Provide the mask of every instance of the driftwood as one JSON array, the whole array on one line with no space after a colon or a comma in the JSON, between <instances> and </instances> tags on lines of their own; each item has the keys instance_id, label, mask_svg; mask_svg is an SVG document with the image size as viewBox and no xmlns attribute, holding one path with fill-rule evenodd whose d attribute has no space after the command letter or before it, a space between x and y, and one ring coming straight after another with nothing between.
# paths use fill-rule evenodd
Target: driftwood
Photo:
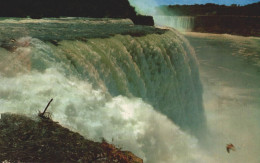
<instances>
[{"instance_id":1,"label":"driftwood","mask_svg":"<svg viewBox=\"0 0 260 163\"><path fill-rule=\"evenodd\" d=\"M50 119L51 118L51 114L48 112L46 112L50 104L53 100L54 99L51 99L45 108L43 112L39 112L38 115L40 117L44 119Z\"/></svg>"}]
</instances>

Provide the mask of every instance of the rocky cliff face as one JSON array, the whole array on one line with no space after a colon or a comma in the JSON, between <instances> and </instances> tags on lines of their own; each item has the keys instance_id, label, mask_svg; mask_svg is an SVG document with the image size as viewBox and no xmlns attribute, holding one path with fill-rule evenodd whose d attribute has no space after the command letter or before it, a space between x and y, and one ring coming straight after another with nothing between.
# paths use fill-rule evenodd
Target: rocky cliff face
<instances>
[{"instance_id":1,"label":"rocky cliff face","mask_svg":"<svg viewBox=\"0 0 260 163\"><path fill-rule=\"evenodd\" d=\"M192 31L196 32L217 33L226 33L235 35L250 36L260 36L260 17L252 16L230 16L226 15L228 16L196 16L194 19L194 26L192 30Z\"/></svg>"},{"instance_id":2,"label":"rocky cliff face","mask_svg":"<svg viewBox=\"0 0 260 163\"><path fill-rule=\"evenodd\" d=\"M237 35L250 36L260 36L260 2L255 3L243 6L239 6L234 4L230 6L220 5L210 3L203 5L197 5L199 4L191 5L179 5L161 6L157 8L157 12L160 16L162 14L161 11L164 11L163 15L172 16L188 16L194 17L194 25L191 31L195 32L218 33L225 33Z\"/></svg>"},{"instance_id":3,"label":"rocky cliff face","mask_svg":"<svg viewBox=\"0 0 260 163\"><path fill-rule=\"evenodd\" d=\"M101 143L88 140L83 137L79 134L71 131L65 128L49 119L44 119L37 117L29 118L25 116L12 114L2 114L0 121L0 161L13 162L21 161L22 162L83 162L102 163L106 162L113 163L117 162L124 163L142 163L143 161L130 152L126 151L122 151L111 144L104 141Z\"/></svg>"}]
</instances>

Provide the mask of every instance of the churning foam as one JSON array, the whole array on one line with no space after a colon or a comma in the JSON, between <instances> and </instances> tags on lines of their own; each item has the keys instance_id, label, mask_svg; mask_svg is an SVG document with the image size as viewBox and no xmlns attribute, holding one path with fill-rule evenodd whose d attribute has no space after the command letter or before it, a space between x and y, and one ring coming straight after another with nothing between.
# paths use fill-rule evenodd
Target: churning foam
<instances>
[{"instance_id":1,"label":"churning foam","mask_svg":"<svg viewBox=\"0 0 260 163\"><path fill-rule=\"evenodd\" d=\"M93 140L100 140L104 138L122 148L133 152L138 156L142 158L147 162L200 162L201 158L201 154L199 153L196 139L184 133L165 116L155 111L152 106L144 102L139 98L130 98L123 96L119 96L111 98L106 98L104 94L101 90L95 90L90 83L74 78L68 78L56 70L51 68L42 73L36 72L25 74L14 77L1 77L0 85L1 99L1 112L14 112L26 114L37 114L38 110L42 110L50 97L54 97L54 101L48 110L53 113L53 119L60 122L61 124L82 134L86 137Z\"/></svg>"},{"instance_id":2,"label":"churning foam","mask_svg":"<svg viewBox=\"0 0 260 163\"><path fill-rule=\"evenodd\" d=\"M164 35L149 35L137 38L118 35L114 37L103 39L90 39L86 42L62 40L57 46L34 38L21 38L13 47L11 52L0 47L1 62L0 60L0 96L1 112L12 112L30 114L37 114L39 110L42 110L51 97L54 101L49 109L53 115L53 119L65 126L78 132L90 139L97 140L104 138L122 148L131 151L149 163L168 162L208 162L208 158L201 154L196 138L188 135L172 122L174 121L184 129L194 133L204 126L204 117L201 96L202 92L195 58L185 40L170 30Z\"/></svg>"}]
</instances>

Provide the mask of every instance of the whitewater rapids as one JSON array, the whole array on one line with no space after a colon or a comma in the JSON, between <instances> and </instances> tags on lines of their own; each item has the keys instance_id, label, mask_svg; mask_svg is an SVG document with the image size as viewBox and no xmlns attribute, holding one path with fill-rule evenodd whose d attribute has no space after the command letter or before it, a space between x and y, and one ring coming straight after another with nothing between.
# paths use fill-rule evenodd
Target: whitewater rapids
<instances>
[{"instance_id":1,"label":"whitewater rapids","mask_svg":"<svg viewBox=\"0 0 260 163\"><path fill-rule=\"evenodd\" d=\"M202 104L202 87L200 81L196 58L193 50L185 39L179 34L173 30L164 30L151 27L134 26L130 20L66 18L68 19L46 19L36 20L26 19L0 20L0 27L1 44L0 53L0 113L7 112L21 113L34 116L41 110L52 97L54 100L49 109L55 121L59 121L62 125L80 133L89 139L99 141L103 138L125 150L129 150L149 163L194 162L208 162L209 158L202 154L198 146L197 140L206 128L204 112Z\"/></svg>"}]
</instances>

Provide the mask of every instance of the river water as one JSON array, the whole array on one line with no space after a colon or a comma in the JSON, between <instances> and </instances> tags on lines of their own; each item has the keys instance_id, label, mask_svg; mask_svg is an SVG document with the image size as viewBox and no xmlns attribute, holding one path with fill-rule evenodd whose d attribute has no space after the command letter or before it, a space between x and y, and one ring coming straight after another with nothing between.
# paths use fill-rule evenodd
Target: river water
<instances>
[{"instance_id":1,"label":"river water","mask_svg":"<svg viewBox=\"0 0 260 163\"><path fill-rule=\"evenodd\" d=\"M184 34L188 41L180 33L173 29L161 29L144 26L136 26L129 20L107 19L63 18L61 19L8 19L0 20L0 80L0 113L7 112L24 114L35 117L51 98L55 98L49 109L54 120L92 140L99 141L103 138L124 150L129 150L149 163L170 163L174 162L183 163L254 162L259 162L260 132L259 122L260 90L260 57L259 38L209 34L189 33ZM225 148L226 143L233 143L237 150L228 154Z\"/></svg>"},{"instance_id":2,"label":"river water","mask_svg":"<svg viewBox=\"0 0 260 163\"><path fill-rule=\"evenodd\" d=\"M260 149L260 38L252 37L233 36L225 34L221 35L217 34L195 33L186 33L185 35L193 46L200 64L200 72L204 90L203 98L207 121L210 132L208 147L208 154L218 162L233 163L241 163L248 162L256 163L260 162L260 157L259 153ZM236 151L232 151L229 155L226 151L225 145L231 142L236 147Z\"/></svg>"},{"instance_id":3,"label":"river water","mask_svg":"<svg viewBox=\"0 0 260 163\"><path fill-rule=\"evenodd\" d=\"M109 142L124 150L129 150L149 163L168 162L196 162L206 159L199 146L198 141L203 136L206 129L206 124L202 100L202 86L199 76L198 65L194 51L185 38L179 33L172 29L168 30L145 26L136 26L130 20L108 19L72 18L52 19L9 19L0 20L0 107L0 113L7 112L23 114L34 117L42 110L50 99L55 98L47 111L51 112L53 120L57 121L64 126L81 134L91 140L100 141L104 138Z\"/></svg>"}]
</instances>

